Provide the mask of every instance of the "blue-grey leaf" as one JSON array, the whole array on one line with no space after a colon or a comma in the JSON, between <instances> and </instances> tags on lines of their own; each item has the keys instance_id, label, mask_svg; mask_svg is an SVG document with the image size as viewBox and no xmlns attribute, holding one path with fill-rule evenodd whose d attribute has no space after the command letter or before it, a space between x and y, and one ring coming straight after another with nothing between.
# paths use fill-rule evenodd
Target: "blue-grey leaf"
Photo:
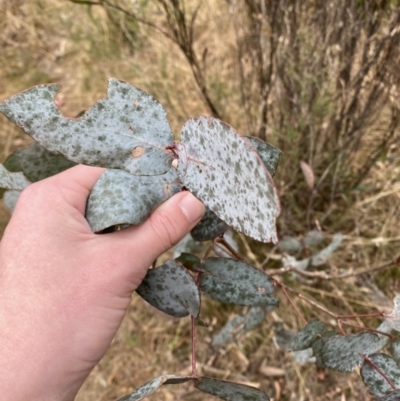
<instances>
[{"instance_id":1,"label":"blue-grey leaf","mask_svg":"<svg viewBox=\"0 0 400 401\"><path fill-rule=\"evenodd\" d=\"M178 384L193 380L193 377L188 376L168 375L162 375L146 383L131 393L119 399L118 401L139 401L158 390L162 385L173 384Z\"/></svg>"},{"instance_id":2,"label":"blue-grey leaf","mask_svg":"<svg viewBox=\"0 0 400 401\"><path fill-rule=\"evenodd\" d=\"M270 174L247 139L238 135L236 131L227 124L214 118L200 117L186 122L181 131L181 143L176 145L176 152L178 156L178 174L185 186L220 218L231 227L257 240L265 242L277 242L277 237L275 221L280 211L279 201L276 189Z\"/></svg>"},{"instance_id":3,"label":"blue-grey leaf","mask_svg":"<svg viewBox=\"0 0 400 401\"><path fill-rule=\"evenodd\" d=\"M277 345L287 351L291 350L293 347L295 337L296 339L297 333L286 329L285 329L282 323L280 322L275 322L273 326L274 328L274 335L273 339L276 344Z\"/></svg>"},{"instance_id":4,"label":"blue-grey leaf","mask_svg":"<svg viewBox=\"0 0 400 401\"><path fill-rule=\"evenodd\" d=\"M296 238L288 236L285 236L280 240L278 244L278 248L281 250L289 252L294 252L299 251L303 248L301 242Z\"/></svg>"},{"instance_id":5,"label":"blue-grey leaf","mask_svg":"<svg viewBox=\"0 0 400 401\"><path fill-rule=\"evenodd\" d=\"M206 206L205 212L202 218L198 224L192 229L191 234L192 238L197 241L201 242L211 240L220 236L227 230L228 226L225 222L221 220L218 216L207 207Z\"/></svg>"},{"instance_id":6,"label":"blue-grey leaf","mask_svg":"<svg viewBox=\"0 0 400 401\"><path fill-rule=\"evenodd\" d=\"M17 202L21 193L21 191L15 190L8 190L4 192L3 202L4 204L7 208L11 214L13 213Z\"/></svg>"},{"instance_id":7,"label":"blue-grey leaf","mask_svg":"<svg viewBox=\"0 0 400 401\"><path fill-rule=\"evenodd\" d=\"M19 190L21 191L31 183L27 179L22 172L11 172L7 170L4 166L0 164L0 188L15 190Z\"/></svg>"},{"instance_id":8,"label":"blue-grey leaf","mask_svg":"<svg viewBox=\"0 0 400 401\"><path fill-rule=\"evenodd\" d=\"M306 247L313 247L318 245L323 241L325 237L323 233L317 230L310 230L305 236L303 240L304 243Z\"/></svg>"},{"instance_id":9,"label":"blue-grey leaf","mask_svg":"<svg viewBox=\"0 0 400 401\"><path fill-rule=\"evenodd\" d=\"M181 264L186 268L193 271L197 272L202 271L201 268L201 260L195 255L183 252L179 257L175 258L175 260Z\"/></svg>"},{"instance_id":10,"label":"blue-grey leaf","mask_svg":"<svg viewBox=\"0 0 400 401\"><path fill-rule=\"evenodd\" d=\"M381 344L380 337L374 333L366 332L361 332L361 333L344 336L334 336L325 343L322 349L322 361L325 366L331 369L343 372L349 372L353 371L355 367L360 366L363 362L363 355L369 355L380 351Z\"/></svg>"},{"instance_id":11,"label":"blue-grey leaf","mask_svg":"<svg viewBox=\"0 0 400 401\"><path fill-rule=\"evenodd\" d=\"M297 364L302 365L309 363L314 363L316 362L316 358L317 357L313 356L313 351L311 347L310 348L304 349L297 351L293 351L292 350L293 356Z\"/></svg>"},{"instance_id":12,"label":"blue-grey leaf","mask_svg":"<svg viewBox=\"0 0 400 401\"><path fill-rule=\"evenodd\" d=\"M378 400L381 401L399 401L400 399L400 390L393 390L395 391L390 391L385 394L384 396L379 398Z\"/></svg>"},{"instance_id":13,"label":"blue-grey leaf","mask_svg":"<svg viewBox=\"0 0 400 401\"><path fill-rule=\"evenodd\" d=\"M86 213L86 217L92 230L98 232L113 225L124 224L137 225L144 222L154 209L173 195L181 190L182 186L179 182L175 169L171 168L168 172L162 175L150 176L135 176L120 170L106 170L101 176L94 186L88 199Z\"/></svg>"},{"instance_id":14,"label":"blue-grey leaf","mask_svg":"<svg viewBox=\"0 0 400 401\"><path fill-rule=\"evenodd\" d=\"M274 176L279 162L280 157L283 153L278 149L272 145L256 137L246 136L246 137L260 157L265 166L271 175Z\"/></svg>"},{"instance_id":15,"label":"blue-grey leaf","mask_svg":"<svg viewBox=\"0 0 400 401\"><path fill-rule=\"evenodd\" d=\"M320 337L316 339L314 343L312 344L313 356L315 356L316 360L315 362L317 366L321 368L324 367L324 366L321 353L322 353L322 349L325 343L332 337L338 335L338 333L334 331L328 331L320 334Z\"/></svg>"},{"instance_id":16,"label":"blue-grey leaf","mask_svg":"<svg viewBox=\"0 0 400 401\"><path fill-rule=\"evenodd\" d=\"M265 312L263 308L258 307L254 307L249 310L244 316L235 316L227 321L225 325L218 334L213 337L212 342L212 346L219 346L228 343L233 340L237 338L241 335L249 331L256 326L262 323L265 317Z\"/></svg>"},{"instance_id":17,"label":"blue-grey leaf","mask_svg":"<svg viewBox=\"0 0 400 401\"><path fill-rule=\"evenodd\" d=\"M274 294L274 284L270 277L263 272L244 262L226 258L207 258L201 268L207 272L200 277L200 289L210 297L221 302L247 306L278 306L278 301Z\"/></svg>"},{"instance_id":18,"label":"blue-grey leaf","mask_svg":"<svg viewBox=\"0 0 400 401\"><path fill-rule=\"evenodd\" d=\"M211 378L202 377L198 380L194 381L194 384L196 388L202 391L220 398L227 401L270 401L269 397L263 392L255 388L245 385L225 381Z\"/></svg>"},{"instance_id":19,"label":"blue-grey leaf","mask_svg":"<svg viewBox=\"0 0 400 401\"><path fill-rule=\"evenodd\" d=\"M310 347L316 340L318 335L323 331L324 327L324 323L313 319L297 334L293 347L293 351L297 351L304 350Z\"/></svg>"},{"instance_id":20,"label":"blue-grey leaf","mask_svg":"<svg viewBox=\"0 0 400 401\"><path fill-rule=\"evenodd\" d=\"M381 396L393 388L391 386L388 382L377 370L372 364L365 360L362 366L360 373L365 385L369 387L372 395L377 396ZM400 366L389 356L382 353L377 353L368 357L377 368L394 384L396 388L400 388Z\"/></svg>"},{"instance_id":21,"label":"blue-grey leaf","mask_svg":"<svg viewBox=\"0 0 400 401\"><path fill-rule=\"evenodd\" d=\"M8 171L13 172L21 172L22 170L22 169L15 155L16 154L10 154L6 159L3 164L3 165Z\"/></svg>"},{"instance_id":22,"label":"blue-grey leaf","mask_svg":"<svg viewBox=\"0 0 400 401\"><path fill-rule=\"evenodd\" d=\"M391 353L393 358L398 362L400 363L400 340L394 340L391 342L390 349Z\"/></svg>"},{"instance_id":23,"label":"blue-grey leaf","mask_svg":"<svg viewBox=\"0 0 400 401\"><path fill-rule=\"evenodd\" d=\"M32 182L36 182L64 171L76 165L76 163L66 159L62 156L58 156L50 152L38 143L35 143L27 148L20 149L15 152L15 157L21 167L23 174Z\"/></svg>"},{"instance_id":24,"label":"blue-grey leaf","mask_svg":"<svg viewBox=\"0 0 400 401\"><path fill-rule=\"evenodd\" d=\"M173 260L169 260L162 265L148 271L140 286L137 288L136 292L154 307L171 316L176 317L182 317L190 315L198 318L200 307L200 295L197 284L189 272L177 262Z\"/></svg>"},{"instance_id":25,"label":"blue-grey leaf","mask_svg":"<svg viewBox=\"0 0 400 401\"><path fill-rule=\"evenodd\" d=\"M100 100L81 117L76 119L65 118L54 103L54 96L60 91L60 86L55 84L35 86L0 103L0 111L33 138L52 153L64 155L68 159L77 163L119 169L138 175L151 175L162 174L169 170L173 158L164 148L172 144L174 140L164 109L153 97L127 83L111 78L109 80L108 97Z\"/></svg>"}]
</instances>

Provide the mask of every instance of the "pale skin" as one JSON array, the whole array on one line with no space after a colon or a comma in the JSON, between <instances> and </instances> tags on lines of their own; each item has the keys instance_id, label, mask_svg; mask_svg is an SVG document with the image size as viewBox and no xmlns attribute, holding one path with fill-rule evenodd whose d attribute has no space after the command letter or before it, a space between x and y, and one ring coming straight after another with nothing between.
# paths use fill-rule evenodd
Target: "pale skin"
<instances>
[{"instance_id":1,"label":"pale skin","mask_svg":"<svg viewBox=\"0 0 400 401\"><path fill-rule=\"evenodd\" d=\"M86 200L90 190L105 169L82 166L77 166L60 174L29 186L22 194L0 244L0 393L2 399L17 401L72 401L85 379L107 350L121 323L131 299L132 292L139 286L153 260L177 243L200 219L204 211L203 204L188 192L179 193L157 208L142 225L110 234L95 235L84 218Z\"/></svg>"}]
</instances>

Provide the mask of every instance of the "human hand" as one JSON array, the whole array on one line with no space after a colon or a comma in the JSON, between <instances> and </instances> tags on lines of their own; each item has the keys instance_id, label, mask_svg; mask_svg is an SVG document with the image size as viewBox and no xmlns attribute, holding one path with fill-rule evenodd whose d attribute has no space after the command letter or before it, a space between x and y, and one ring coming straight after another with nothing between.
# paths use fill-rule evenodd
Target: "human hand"
<instances>
[{"instance_id":1,"label":"human hand","mask_svg":"<svg viewBox=\"0 0 400 401\"><path fill-rule=\"evenodd\" d=\"M123 318L130 301L131 295L141 282L153 260L180 240L198 222L205 208L197 199L187 192L179 193L160 206L142 225L110 234L97 235L93 233L84 217L86 202L90 190L105 169L82 166L77 166L60 174L29 186L22 194L0 244L0 386L2 399L17 401L72 401L84 380L107 350Z\"/></svg>"}]
</instances>

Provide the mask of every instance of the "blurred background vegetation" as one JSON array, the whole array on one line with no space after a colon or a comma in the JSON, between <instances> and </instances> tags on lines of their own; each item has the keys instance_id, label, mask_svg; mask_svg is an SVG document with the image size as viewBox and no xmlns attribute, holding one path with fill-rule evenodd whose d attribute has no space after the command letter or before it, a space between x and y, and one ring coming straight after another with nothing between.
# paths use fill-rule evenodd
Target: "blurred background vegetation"
<instances>
[{"instance_id":1,"label":"blurred background vegetation","mask_svg":"<svg viewBox=\"0 0 400 401\"><path fill-rule=\"evenodd\" d=\"M302 236L312 228L326 232L328 239L337 232L345 234L342 246L322 269L333 272L378 266L397 257L400 238L400 145L400 2L396 0L86 0L0 0L0 100L34 85L52 82L62 83L63 90L58 96L64 116L74 117L105 95L108 77L118 77L150 93L163 104L175 134L188 118L204 114L224 119L242 134L258 136L284 151L275 180L282 202L282 212L278 222L278 235ZM282 306L258 329L223 350L213 352L208 345L211 335L233 314L234 308L204 302L204 318L210 322L209 329L199 329L201 368L206 374L251 383L265 390L273 400L369 400L368 392L356 375L345 375L317 369L314 365L297 366L290 355L272 343L271 323L283 320L288 328L295 330L303 325L283 299ZM87 381L77 400L113 400L153 377L163 373L183 373L189 365L189 323L157 316L134 296L128 315L109 352ZM396 266L341 281L295 281L294 286L337 312L369 312L390 307L390 300L399 289L399 272ZM241 237L236 238L246 259L260 267L268 256L268 268L280 267L282 255L275 248ZM29 143L29 139L0 115L1 162L14 150ZM212 400L183 386L163 389L149 400ZM317 313L296 299L305 316L312 317ZM0 209L0 222L2 230L10 217L5 209ZM303 161L310 167L306 172L299 167Z\"/></svg>"}]
</instances>

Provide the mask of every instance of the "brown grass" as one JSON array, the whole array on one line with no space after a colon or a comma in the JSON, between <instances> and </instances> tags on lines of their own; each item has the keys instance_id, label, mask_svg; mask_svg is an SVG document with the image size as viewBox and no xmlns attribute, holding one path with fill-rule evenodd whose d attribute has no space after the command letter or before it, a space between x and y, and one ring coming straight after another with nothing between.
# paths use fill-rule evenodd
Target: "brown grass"
<instances>
[{"instance_id":1,"label":"brown grass","mask_svg":"<svg viewBox=\"0 0 400 401\"><path fill-rule=\"evenodd\" d=\"M167 109L172 128L176 134L189 117L210 113L196 84L189 66L178 46L150 27L140 26L131 46L119 27L112 24L102 8L94 6L89 14L87 7L53 0L14 1L0 0L1 53L0 58L0 100L31 86L51 82L62 83L63 114L72 117L106 95L107 77L113 76L127 81L153 94ZM199 364L206 375L252 383L266 391L274 401L370 400L369 393L356 372L351 375L316 369L313 365L297 366L290 355L273 345L272 321L283 321L287 329L298 330L303 324L280 294L282 304L259 328L218 352L209 347L211 337L236 310L207 300L203 304L202 318L210 323L210 328L199 328ZM320 226L331 235L340 230L346 236L340 251L333 255L326 266L327 270L337 271L374 266L391 259L398 253L400 210L400 149L395 140L388 150L383 152L360 185L348 191L338 191L332 202L318 203L312 211L311 225ZM135 295L127 315L107 354L94 370L79 393L77 401L112 401L154 377L166 373L185 373L189 370L190 329L188 319L177 320L161 317ZM237 46L244 29L240 15L230 18L231 9L227 3L208 0L202 3L196 23L195 48L199 54L207 53L204 63L209 91L222 116L243 134L256 132L259 111L256 107L243 105L238 80ZM307 232L306 212L311 195L298 167L298 160L322 160L315 172L318 180L330 155L330 148L324 148L314 157L303 153L300 133L293 126L293 131L268 132L268 138L274 144L284 144L286 153L276 176L276 183L282 199L283 211L279 223L279 234L302 235ZM335 311L343 313L368 312L390 307L390 300L399 289L398 267L341 282L300 282L287 279L287 283ZM368 156L368 151L378 143L386 129L392 104L388 102L384 111L370 123L348 162L348 175L356 175ZM2 161L14 150L31 142L28 138L0 115L0 151ZM208 400L216 399L194 391L190 385L166 386L148 400ZM252 263L260 265L272 248L246 239L238 239L244 255ZM328 317L295 299L306 318L317 317L329 324L335 324ZM320 107L311 117L311 123L326 128L324 104L322 97ZM259 371L261 366L283 368L286 375L279 377L266 376ZM2 205L0 211L0 227L1 233L9 217ZM252 61L250 55L243 62L244 73L251 72ZM161 13L153 9L154 20L165 29ZM280 266L280 254L274 253L269 267ZM248 94L257 91L257 82L249 78ZM390 102L399 102L394 88ZM396 127L397 143L400 133ZM272 106L277 97L270 100Z\"/></svg>"}]
</instances>

